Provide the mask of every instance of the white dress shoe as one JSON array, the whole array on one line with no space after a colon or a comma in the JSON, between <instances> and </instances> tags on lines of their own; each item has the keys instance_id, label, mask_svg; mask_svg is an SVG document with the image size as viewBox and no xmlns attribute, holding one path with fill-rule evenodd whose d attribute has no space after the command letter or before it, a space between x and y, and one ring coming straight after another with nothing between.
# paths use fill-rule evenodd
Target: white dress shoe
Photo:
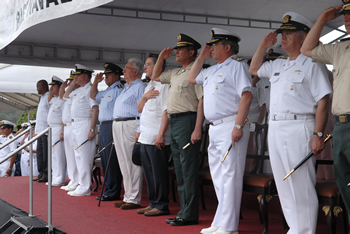
<instances>
[{"instance_id":1,"label":"white dress shoe","mask_svg":"<svg viewBox=\"0 0 350 234\"><path fill-rule=\"evenodd\" d=\"M65 183L60 183L54 182L53 181L52 186L56 187L65 185Z\"/></svg>"},{"instance_id":2,"label":"white dress shoe","mask_svg":"<svg viewBox=\"0 0 350 234\"><path fill-rule=\"evenodd\" d=\"M210 226L212 227L202 229L200 233L205 234L211 234L220 229L218 228L220 227Z\"/></svg>"},{"instance_id":3,"label":"white dress shoe","mask_svg":"<svg viewBox=\"0 0 350 234\"><path fill-rule=\"evenodd\" d=\"M87 196L91 195L91 192L85 193L81 193L80 191L74 190L76 191L72 191L68 193L70 196Z\"/></svg>"},{"instance_id":4,"label":"white dress shoe","mask_svg":"<svg viewBox=\"0 0 350 234\"><path fill-rule=\"evenodd\" d=\"M225 231L218 229L220 230L218 230L212 233L215 234L238 234L238 231Z\"/></svg>"},{"instance_id":5,"label":"white dress shoe","mask_svg":"<svg viewBox=\"0 0 350 234\"><path fill-rule=\"evenodd\" d=\"M67 187L63 190L69 191L73 191L79 186L65 186Z\"/></svg>"}]
</instances>

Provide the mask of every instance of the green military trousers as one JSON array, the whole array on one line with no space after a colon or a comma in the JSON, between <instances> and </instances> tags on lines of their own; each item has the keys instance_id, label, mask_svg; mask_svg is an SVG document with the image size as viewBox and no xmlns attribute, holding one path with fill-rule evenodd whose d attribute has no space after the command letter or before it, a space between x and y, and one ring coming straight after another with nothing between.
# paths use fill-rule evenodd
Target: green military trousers
<instances>
[{"instance_id":1,"label":"green military trousers","mask_svg":"<svg viewBox=\"0 0 350 234\"><path fill-rule=\"evenodd\" d=\"M178 216L186 221L198 221L199 217L199 151L201 143L200 141L193 145L193 143L185 149L182 149L186 144L190 142L191 135L195 127L196 119L196 113L191 115L182 116L174 118L170 118L171 136L171 147L174 163L178 188L178 192L181 208L177 215Z\"/></svg>"},{"instance_id":2,"label":"green military trousers","mask_svg":"<svg viewBox=\"0 0 350 234\"><path fill-rule=\"evenodd\" d=\"M336 181L342 196L342 198L348 211L348 214L350 214L350 185L348 188L347 184L350 183L350 122L342 123L336 121L333 133L333 145L334 167L335 175L336 177Z\"/></svg>"}]
</instances>

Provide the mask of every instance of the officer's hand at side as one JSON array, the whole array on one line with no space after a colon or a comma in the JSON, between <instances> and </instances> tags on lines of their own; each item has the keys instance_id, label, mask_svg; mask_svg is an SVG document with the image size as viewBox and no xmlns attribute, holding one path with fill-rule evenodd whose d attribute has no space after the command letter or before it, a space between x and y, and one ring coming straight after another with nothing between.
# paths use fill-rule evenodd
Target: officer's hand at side
<instances>
[{"instance_id":1,"label":"officer's hand at side","mask_svg":"<svg viewBox=\"0 0 350 234\"><path fill-rule=\"evenodd\" d=\"M170 47L163 49L159 55L159 58L162 59L166 59L170 58L174 49Z\"/></svg>"},{"instance_id":2,"label":"officer's hand at side","mask_svg":"<svg viewBox=\"0 0 350 234\"><path fill-rule=\"evenodd\" d=\"M232 147L234 147L235 146L235 142L238 142L241 138L243 135L243 131L242 129L238 129L234 127L232 133Z\"/></svg>"},{"instance_id":3,"label":"officer's hand at side","mask_svg":"<svg viewBox=\"0 0 350 234\"><path fill-rule=\"evenodd\" d=\"M315 155L319 154L324 148L324 142L322 138L318 136L314 135L312 141L312 150L314 154Z\"/></svg>"},{"instance_id":4,"label":"officer's hand at side","mask_svg":"<svg viewBox=\"0 0 350 234\"><path fill-rule=\"evenodd\" d=\"M60 141L64 141L64 134L62 132L60 135Z\"/></svg>"},{"instance_id":5,"label":"officer's hand at side","mask_svg":"<svg viewBox=\"0 0 350 234\"><path fill-rule=\"evenodd\" d=\"M156 146L160 151L164 146L165 148L164 139L163 135L159 135L158 133L158 137L157 135L155 142Z\"/></svg>"},{"instance_id":6,"label":"officer's hand at side","mask_svg":"<svg viewBox=\"0 0 350 234\"><path fill-rule=\"evenodd\" d=\"M157 89L156 91L154 87L146 93L145 92L144 96L146 99L146 100L150 99L155 98L158 96L159 96L159 92Z\"/></svg>"},{"instance_id":7,"label":"officer's hand at side","mask_svg":"<svg viewBox=\"0 0 350 234\"><path fill-rule=\"evenodd\" d=\"M202 50L199 56L199 57L204 59L208 59L212 57L212 47L208 45L205 45L205 46Z\"/></svg>"},{"instance_id":8,"label":"officer's hand at side","mask_svg":"<svg viewBox=\"0 0 350 234\"><path fill-rule=\"evenodd\" d=\"M276 44L277 40L277 34L278 36L277 32L273 31L274 32L271 32L265 36L260 45L266 47L264 48L269 48Z\"/></svg>"},{"instance_id":9,"label":"officer's hand at side","mask_svg":"<svg viewBox=\"0 0 350 234\"><path fill-rule=\"evenodd\" d=\"M135 142L139 142L138 141L140 134L141 133L137 132L135 134Z\"/></svg>"},{"instance_id":10,"label":"officer's hand at side","mask_svg":"<svg viewBox=\"0 0 350 234\"><path fill-rule=\"evenodd\" d=\"M95 136L95 133L94 133L90 131L89 131L88 135L88 139L91 140L93 140Z\"/></svg>"},{"instance_id":11,"label":"officer's hand at side","mask_svg":"<svg viewBox=\"0 0 350 234\"><path fill-rule=\"evenodd\" d=\"M198 129L200 130L195 129L192 134L191 137L191 143L194 144L199 141L201 140L201 129Z\"/></svg>"}]
</instances>

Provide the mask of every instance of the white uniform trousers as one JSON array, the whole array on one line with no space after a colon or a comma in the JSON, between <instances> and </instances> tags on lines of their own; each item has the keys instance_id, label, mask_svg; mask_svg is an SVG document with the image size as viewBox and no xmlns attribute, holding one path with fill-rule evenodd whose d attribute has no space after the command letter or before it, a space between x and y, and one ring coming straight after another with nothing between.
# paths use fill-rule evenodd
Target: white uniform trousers
<instances>
[{"instance_id":1,"label":"white uniform trousers","mask_svg":"<svg viewBox=\"0 0 350 234\"><path fill-rule=\"evenodd\" d=\"M69 185L74 187L78 186L79 183L77 166L74 151L73 142L72 127L71 125L69 126L65 126L64 129L64 145L66 158L67 166L67 170L68 176L70 180Z\"/></svg>"},{"instance_id":2,"label":"white uniform trousers","mask_svg":"<svg viewBox=\"0 0 350 234\"><path fill-rule=\"evenodd\" d=\"M123 178L123 183L125 192L123 201L129 203L140 204L141 200L142 193L143 173L141 166L136 166L132 161L132 153L135 142L135 134L137 130L137 127L139 120L131 120L125 121L113 122L113 138L116 150L118 160L121 171Z\"/></svg>"},{"instance_id":3,"label":"white uniform trousers","mask_svg":"<svg viewBox=\"0 0 350 234\"><path fill-rule=\"evenodd\" d=\"M317 224L318 206L318 200L315 188L316 179L315 166L315 155L308 160L301 166L289 177L284 182L283 179L311 150L311 144L315 124L315 120L311 119L307 120L297 120L269 121L269 148L271 165L284 215L290 228L288 234L296 234L315 233Z\"/></svg>"},{"instance_id":4,"label":"white uniform trousers","mask_svg":"<svg viewBox=\"0 0 350 234\"><path fill-rule=\"evenodd\" d=\"M52 148L52 183L57 183L64 184L66 181L66 160L64 148L64 144L63 142L59 142L54 146ZM62 127L63 126L58 126L54 125L56 126L51 127L52 131L52 144L56 143L60 138L60 134Z\"/></svg>"},{"instance_id":5,"label":"white uniform trousers","mask_svg":"<svg viewBox=\"0 0 350 234\"><path fill-rule=\"evenodd\" d=\"M90 193L91 180L92 168L94 156L96 152L96 143L95 138L92 140L87 142L76 150L74 151L76 162L78 173L78 181L79 185L75 190L81 193ZM90 128L91 123L91 119L87 120L84 120L72 123L73 148L76 148L83 143L87 139Z\"/></svg>"},{"instance_id":6,"label":"white uniform trousers","mask_svg":"<svg viewBox=\"0 0 350 234\"><path fill-rule=\"evenodd\" d=\"M243 183L243 178L245 167L246 155L249 138L249 125L247 124L243 129L243 135L239 142L235 142L235 147L231 149L224 162L222 163L221 161L230 145L232 141L232 131L235 123L235 119L215 126L210 126L209 135L210 143L208 149L210 171L212 178L217 198L218 198L218 206L211 226L220 227L220 230L227 231L234 231L238 230Z\"/></svg>"},{"instance_id":7,"label":"white uniform trousers","mask_svg":"<svg viewBox=\"0 0 350 234\"><path fill-rule=\"evenodd\" d=\"M23 150L22 149L21 162L20 160L21 172L21 176L29 176L30 172L30 164L29 160L30 160L29 154L27 151ZM36 153L33 153L33 176L37 176L39 174L37 168L37 162Z\"/></svg>"}]
</instances>

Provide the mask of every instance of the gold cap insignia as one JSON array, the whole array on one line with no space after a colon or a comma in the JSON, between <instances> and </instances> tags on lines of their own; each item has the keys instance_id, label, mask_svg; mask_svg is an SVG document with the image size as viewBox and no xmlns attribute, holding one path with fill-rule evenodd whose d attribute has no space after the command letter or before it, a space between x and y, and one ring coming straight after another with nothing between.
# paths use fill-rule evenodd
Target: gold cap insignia
<instances>
[{"instance_id":1,"label":"gold cap insignia","mask_svg":"<svg viewBox=\"0 0 350 234\"><path fill-rule=\"evenodd\" d=\"M0 125L4 125L4 122L0 122Z\"/></svg>"},{"instance_id":2,"label":"gold cap insignia","mask_svg":"<svg viewBox=\"0 0 350 234\"><path fill-rule=\"evenodd\" d=\"M181 35L179 33L177 36L177 40L178 42L181 41Z\"/></svg>"},{"instance_id":3,"label":"gold cap insignia","mask_svg":"<svg viewBox=\"0 0 350 234\"><path fill-rule=\"evenodd\" d=\"M214 31L212 29L211 31L211 37L215 36L214 35Z\"/></svg>"},{"instance_id":4,"label":"gold cap insignia","mask_svg":"<svg viewBox=\"0 0 350 234\"><path fill-rule=\"evenodd\" d=\"M345 2L349 2L350 0L342 0Z\"/></svg>"},{"instance_id":5,"label":"gold cap insignia","mask_svg":"<svg viewBox=\"0 0 350 234\"><path fill-rule=\"evenodd\" d=\"M273 49L271 49L268 51L268 55L269 54L273 53Z\"/></svg>"},{"instance_id":6,"label":"gold cap insignia","mask_svg":"<svg viewBox=\"0 0 350 234\"><path fill-rule=\"evenodd\" d=\"M75 66L75 70L77 70L77 66Z\"/></svg>"},{"instance_id":7,"label":"gold cap insignia","mask_svg":"<svg viewBox=\"0 0 350 234\"><path fill-rule=\"evenodd\" d=\"M290 20L291 16L288 15L283 18L283 23L288 23Z\"/></svg>"},{"instance_id":8,"label":"gold cap insignia","mask_svg":"<svg viewBox=\"0 0 350 234\"><path fill-rule=\"evenodd\" d=\"M105 64L104 67L107 68L108 66L108 64Z\"/></svg>"}]
</instances>

